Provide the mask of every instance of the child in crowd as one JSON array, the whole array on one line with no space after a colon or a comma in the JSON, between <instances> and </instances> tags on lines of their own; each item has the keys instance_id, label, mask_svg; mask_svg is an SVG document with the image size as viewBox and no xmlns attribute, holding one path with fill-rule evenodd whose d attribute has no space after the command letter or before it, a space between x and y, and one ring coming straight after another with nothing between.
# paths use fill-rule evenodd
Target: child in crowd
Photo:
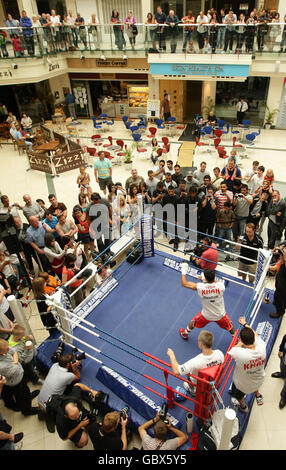
<instances>
[{"instance_id":1,"label":"child in crowd","mask_svg":"<svg viewBox=\"0 0 286 470\"><path fill-rule=\"evenodd\" d=\"M0 46L3 57L8 57L8 52L6 48L6 39L7 35L5 30L0 29Z\"/></svg>"},{"instance_id":2,"label":"child in crowd","mask_svg":"<svg viewBox=\"0 0 286 470\"><path fill-rule=\"evenodd\" d=\"M12 333L8 339L9 347L14 349L17 352L19 361L23 368L26 379L31 381L34 384L42 384L43 382L39 377L35 369L35 362L36 350L33 343L34 339L32 335L25 336L25 329L23 326L16 324L13 328Z\"/></svg>"},{"instance_id":3,"label":"child in crowd","mask_svg":"<svg viewBox=\"0 0 286 470\"><path fill-rule=\"evenodd\" d=\"M264 179L265 181L269 181L270 183L270 185L272 185L274 181L274 173L272 169L268 169L265 174Z\"/></svg>"},{"instance_id":4,"label":"child in crowd","mask_svg":"<svg viewBox=\"0 0 286 470\"><path fill-rule=\"evenodd\" d=\"M20 57L24 55L24 53L20 39L16 34L13 34L11 40L12 40L12 44L15 56L16 57Z\"/></svg>"}]
</instances>

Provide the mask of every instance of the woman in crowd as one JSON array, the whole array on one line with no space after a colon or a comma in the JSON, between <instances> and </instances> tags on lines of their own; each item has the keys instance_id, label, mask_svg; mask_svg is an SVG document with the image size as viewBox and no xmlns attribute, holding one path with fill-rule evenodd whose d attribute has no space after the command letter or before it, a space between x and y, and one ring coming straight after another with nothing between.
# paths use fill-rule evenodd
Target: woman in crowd
<instances>
[{"instance_id":1,"label":"woman in crowd","mask_svg":"<svg viewBox=\"0 0 286 470\"><path fill-rule=\"evenodd\" d=\"M127 18L125 19L125 23L127 26L127 35L129 38L129 40L133 51L135 49L136 35L138 34L138 30L136 25L135 27L136 19L133 15L133 11L129 9Z\"/></svg>"},{"instance_id":2,"label":"woman in crowd","mask_svg":"<svg viewBox=\"0 0 286 470\"><path fill-rule=\"evenodd\" d=\"M80 167L79 172L80 170L80 172L77 178L77 184L80 190L80 192L87 195L89 202L92 191L92 189L90 185L90 175L85 171L85 167Z\"/></svg>"},{"instance_id":3,"label":"woman in crowd","mask_svg":"<svg viewBox=\"0 0 286 470\"><path fill-rule=\"evenodd\" d=\"M152 49L155 50L156 50L156 30L157 28L155 19L152 13L149 12L146 19L145 24L148 25L146 29L146 42L150 48L150 44L152 45Z\"/></svg>"},{"instance_id":4,"label":"woman in crowd","mask_svg":"<svg viewBox=\"0 0 286 470\"><path fill-rule=\"evenodd\" d=\"M75 267L76 255L72 253L68 253L65 258L62 274L62 284L64 285L78 274L80 270ZM84 291L81 287L75 294L72 298L72 302L74 307L80 304L84 299ZM70 293L72 293L81 286L83 282L83 278L76 277L72 283L68 286Z\"/></svg>"},{"instance_id":5,"label":"woman in crowd","mask_svg":"<svg viewBox=\"0 0 286 470\"><path fill-rule=\"evenodd\" d=\"M88 31L88 32L92 37L93 42L95 50L98 50L99 48L99 32L97 27L98 23L98 21L95 13L92 13L88 21L88 26L89 24Z\"/></svg>"},{"instance_id":6,"label":"woman in crowd","mask_svg":"<svg viewBox=\"0 0 286 470\"><path fill-rule=\"evenodd\" d=\"M132 213L128 203L126 203L126 200L124 196L120 195L119 198L119 209L120 225L120 229L121 235L122 235L131 229L132 225Z\"/></svg>"},{"instance_id":7,"label":"woman in crowd","mask_svg":"<svg viewBox=\"0 0 286 470\"><path fill-rule=\"evenodd\" d=\"M78 204L82 209L85 212L88 205L87 196L87 194L85 194L81 192L80 192L78 196Z\"/></svg>"},{"instance_id":8,"label":"woman in crowd","mask_svg":"<svg viewBox=\"0 0 286 470\"><path fill-rule=\"evenodd\" d=\"M44 252L50 263L53 271L55 275L56 275L61 279L62 275L62 271L64 263L64 259L68 249L68 245L64 245L64 249L62 249L52 233L48 232L45 235L45 243Z\"/></svg>"},{"instance_id":9,"label":"woman in crowd","mask_svg":"<svg viewBox=\"0 0 286 470\"><path fill-rule=\"evenodd\" d=\"M121 50L126 46L126 42L125 40L123 30L124 32L124 26L122 23L122 21L119 16L119 12L115 9L112 11L111 22L113 31L115 38L115 45L119 48L117 49Z\"/></svg>"},{"instance_id":10,"label":"woman in crowd","mask_svg":"<svg viewBox=\"0 0 286 470\"><path fill-rule=\"evenodd\" d=\"M153 137L151 143L152 147L151 156L150 155L151 160L153 163L155 165L159 157L158 150L160 148L156 137Z\"/></svg>"},{"instance_id":11,"label":"woman in crowd","mask_svg":"<svg viewBox=\"0 0 286 470\"><path fill-rule=\"evenodd\" d=\"M245 36L246 28L245 15L242 13L237 21L236 34L237 38L236 53L241 53L244 40Z\"/></svg>"},{"instance_id":12,"label":"woman in crowd","mask_svg":"<svg viewBox=\"0 0 286 470\"><path fill-rule=\"evenodd\" d=\"M275 14L271 22L272 23L269 29L269 51L272 52L274 48L277 37L281 34L281 26L278 24L276 23L280 23L280 17L279 13L275 13Z\"/></svg>"},{"instance_id":13,"label":"woman in crowd","mask_svg":"<svg viewBox=\"0 0 286 470\"><path fill-rule=\"evenodd\" d=\"M50 331L50 335L54 330L57 322L52 312L52 306L48 303L49 295L45 293L46 284L46 280L42 277L36 277L32 282L32 288L35 300L37 301L37 306L43 325Z\"/></svg>"},{"instance_id":14,"label":"woman in crowd","mask_svg":"<svg viewBox=\"0 0 286 470\"><path fill-rule=\"evenodd\" d=\"M211 47L212 53L216 53L217 41L219 27L218 24L218 19L216 14L215 12L211 14L211 18L210 22L211 26L209 29L209 43Z\"/></svg>"},{"instance_id":15,"label":"woman in crowd","mask_svg":"<svg viewBox=\"0 0 286 470\"><path fill-rule=\"evenodd\" d=\"M75 224L78 230L77 238L79 242L83 244L84 248L84 252L87 259L89 258L89 249L92 253L94 250L94 240L90 237L88 219L86 214L79 205L76 205L73 210L73 216Z\"/></svg>"},{"instance_id":16,"label":"woman in crowd","mask_svg":"<svg viewBox=\"0 0 286 470\"><path fill-rule=\"evenodd\" d=\"M252 10L249 17L246 22L247 25L246 30L246 53L252 53L253 51L255 34L256 32L256 26L257 20L253 11Z\"/></svg>"}]
</instances>

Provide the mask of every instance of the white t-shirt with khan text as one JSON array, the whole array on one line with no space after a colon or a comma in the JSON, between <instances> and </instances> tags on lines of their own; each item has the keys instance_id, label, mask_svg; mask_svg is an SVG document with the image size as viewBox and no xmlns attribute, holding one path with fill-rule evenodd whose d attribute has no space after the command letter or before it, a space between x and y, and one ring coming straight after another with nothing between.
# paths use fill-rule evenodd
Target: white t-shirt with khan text
<instances>
[{"instance_id":1,"label":"white t-shirt with khan text","mask_svg":"<svg viewBox=\"0 0 286 470\"><path fill-rule=\"evenodd\" d=\"M218 321L226 315L225 307L223 295L225 290L225 286L223 281L216 281L218 282L208 283L203 282L197 284L197 292L201 300L202 304L202 310L201 312L204 318L209 321Z\"/></svg>"}]
</instances>

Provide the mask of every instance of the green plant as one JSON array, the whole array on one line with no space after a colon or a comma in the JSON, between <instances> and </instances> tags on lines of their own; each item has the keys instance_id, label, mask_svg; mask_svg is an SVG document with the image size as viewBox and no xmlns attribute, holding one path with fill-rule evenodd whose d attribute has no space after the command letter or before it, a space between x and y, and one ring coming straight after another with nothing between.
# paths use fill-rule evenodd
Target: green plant
<instances>
[{"instance_id":1,"label":"green plant","mask_svg":"<svg viewBox=\"0 0 286 470\"><path fill-rule=\"evenodd\" d=\"M271 110L267 104L264 104L265 110L265 124L268 124L273 125L274 123L275 117L279 110L278 108Z\"/></svg>"},{"instance_id":2,"label":"green plant","mask_svg":"<svg viewBox=\"0 0 286 470\"><path fill-rule=\"evenodd\" d=\"M124 163L131 163L132 161L133 156L134 158L133 151L135 147L134 142L130 147L125 149L124 154Z\"/></svg>"},{"instance_id":3,"label":"green plant","mask_svg":"<svg viewBox=\"0 0 286 470\"><path fill-rule=\"evenodd\" d=\"M215 105L213 99L209 96L208 95L206 104L203 106L202 107L202 112L205 118L206 116L206 119L209 115L210 111L214 110Z\"/></svg>"}]
</instances>

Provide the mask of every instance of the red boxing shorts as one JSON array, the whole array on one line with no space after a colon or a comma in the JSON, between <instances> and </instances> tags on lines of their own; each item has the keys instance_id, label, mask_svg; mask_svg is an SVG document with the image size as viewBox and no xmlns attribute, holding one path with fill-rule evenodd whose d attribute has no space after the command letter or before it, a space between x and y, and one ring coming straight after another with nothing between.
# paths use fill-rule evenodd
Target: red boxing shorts
<instances>
[{"instance_id":1,"label":"red boxing shorts","mask_svg":"<svg viewBox=\"0 0 286 470\"><path fill-rule=\"evenodd\" d=\"M225 330L230 331L233 327L233 326L229 317L227 313L219 320L217 321L208 320L203 316L201 312L199 312L192 320L194 323L194 327L197 328L202 328L211 322L215 322L218 326Z\"/></svg>"}]
</instances>

